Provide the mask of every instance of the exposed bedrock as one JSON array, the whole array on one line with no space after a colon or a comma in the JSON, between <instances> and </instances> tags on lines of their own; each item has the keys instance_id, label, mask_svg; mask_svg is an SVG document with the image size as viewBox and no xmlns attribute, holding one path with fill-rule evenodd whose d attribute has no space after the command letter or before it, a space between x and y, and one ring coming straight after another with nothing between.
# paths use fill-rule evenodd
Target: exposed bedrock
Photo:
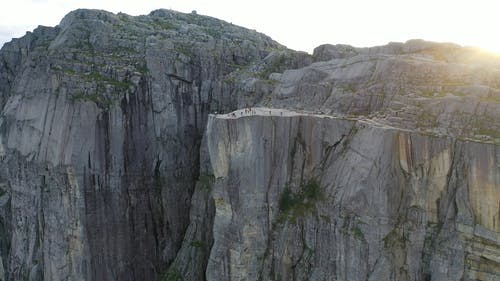
<instances>
[{"instance_id":1,"label":"exposed bedrock","mask_svg":"<svg viewBox=\"0 0 500 281\"><path fill-rule=\"evenodd\" d=\"M377 127L361 121L344 120L317 115L268 116L264 115L238 118L211 117L207 130L208 145L215 178L213 193L216 209L213 231L214 241L207 270L208 280L493 280L499 279L500 260L498 259L500 236L498 163L500 152L497 146L422 135L383 126Z\"/></svg>"},{"instance_id":2,"label":"exposed bedrock","mask_svg":"<svg viewBox=\"0 0 500 281\"><path fill-rule=\"evenodd\" d=\"M290 50L260 33L206 16L159 10L138 17L95 10L77 10L68 14L57 27L40 27L4 45L0 53L0 280L109 280L124 281L157 280L176 281L257 280L499 280L500 274L499 148L500 140L500 60L475 49L416 40L369 48L357 48L345 45L322 45L311 55Z\"/></svg>"},{"instance_id":3,"label":"exposed bedrock","mask_svg":"<svg viewBox=\"0 0 500 281\"><path fill-rule=\"evenodd\" d=\"M0 102L3 110L0 119L0 187L1 191L0 232L0 280L154 280L160 277L177 255L190 221L191 200L200 168L200 146L209 111L230 111L238 106L237 92L243 92L228 76L231 72L263 59L272 51L284 48L264 35L208 17L165 10L154 11L150 15L136 17L93 10L77 10L67 15L56 28L41 27L23 37L6 44L0 53Z\"/></svg>"}]
</instances>

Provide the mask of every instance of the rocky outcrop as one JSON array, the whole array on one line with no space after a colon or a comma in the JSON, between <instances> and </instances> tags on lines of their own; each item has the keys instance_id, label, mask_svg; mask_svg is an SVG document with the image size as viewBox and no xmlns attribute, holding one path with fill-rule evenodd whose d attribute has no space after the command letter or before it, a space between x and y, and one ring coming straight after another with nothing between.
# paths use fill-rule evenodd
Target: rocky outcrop
<instances>
[{"instance_id":1,"label":"rocky outcrop","mask_svg":"<svg viewBox=\"0 0 500 281\"><path fill-rule=\"evenodd\" d=\"M199 177L199 149L209 111L230 111L238 106L238 92L243 92L229 74L258 62L274 51L286 49L264 35L208 17L165 10L154 11L150 15L137 17L94 10L77 10L67 15L56 28L40 27L23 37L6 44L0 53L0 102L3 108L0 123L0 177L1 199L0 280L155 280L175 258L188 229L190 207L196 181ZM205 197L196 193L193 200Z\"/></svg>"},{"instance_id":2,"label":"rocky outcrop","mask_svg":"<svg viewBox=\"0 0 500 281\"><path fill-rule=\"evenodd\" d=\"M338 116L346 116L370 119L380 123L433 135L452 136L462 139L471 139L500 144L500 138L498 122L491 122L500 118L500 108L498 104L500 93L500 61L498 57L476 49L464 48L451 44L442 44L416 40L412 40L405 43L391 43L385 46L369 48L358 48L342 45L326 45L318 47L313 55L319 61L304 68L286 71L279 77L276 88L270 98L268 106L322 112Z\"/></svg>"},{"instance_id":3,"label":"rocky outcrop","mask_svg":"<svg viewBox=\"0 0 500 281\"><path fill-rule=\"evenodd\" d=\"M206 16L159 10L137 17L94 10L77 10L67 15L57 27L40 27L0 49L0 280L8 280L472 280L497 280L500 275L500 223L498 167L500 75L498 58L473 49L416 40L370 48L356 48L345 45L322 45L312 55L289 50L265 35Z\"/></svg>"},{"instance_id":4,"label":"rocky outcrop","mask_svg":"<svg viewBox=\"0 0 500 281\"><path fill-rule=\"evenodd\" d=\"M262 114L233 118L211 116L207 130L208 144L215 180L212 192L216 207L213 231L214 241L207 269L207 280L497 280L500 276L500 235L498 163L500 152L496 145L455 140L451 138L427 136L362 121L348 120L321 115L274 112L270 114L265 110Z\"/></svg>"}]
</instances>

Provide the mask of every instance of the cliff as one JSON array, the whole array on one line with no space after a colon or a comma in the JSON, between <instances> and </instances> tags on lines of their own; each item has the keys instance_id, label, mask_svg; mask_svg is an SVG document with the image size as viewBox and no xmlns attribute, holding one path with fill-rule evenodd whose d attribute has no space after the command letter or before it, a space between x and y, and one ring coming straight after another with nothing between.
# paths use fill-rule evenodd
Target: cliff
<instances>
[{"instance_id":1,"label":"cliff","mask_svg":"<svg viewBox=\"0 0 500 281\"><path fill-rule=\"evenodd\" d=\"M94 10L77 10L67 15L57 27L40 27L0 49L0 280L482 280L500 279L500 186L498 177L500 97L500 60L479 50L416 40L370 48L356 48L344 45L322 45L311 55L290 50L265 35L206 16L159 10L137 17ZM240 109L253 106L253 112Z\"/></svg>"},{"instance_id":2,"label":"cliff","mask_svg":"<svg viewBox=\"0 0 500 281\"><path fill-rule=\"evenodd\" d=\"M213 227L214 241L207 269L207 280L326 280L496 280L499 276L499 181L497 173L500 150L494 145L462 141L447 137L428 136L387 126L377 126L369 122L285 111L270 113L259 110L258 114L234 118L211 116L207 128L208 149L215 178L212 193L216 209Z\"/></svg>"},{"instance_id":3,"label":"cliff","mask_svg":"<svg viewBox=\"0 0 500 281\"><path fill-rule=\"evenodd\" d=\"M6 44L0 55L1 106L0 165L0 186L2 190L1 235L1 280L153 280L163 272L176 255L189 222L190 201L199 172L199 148L209 112L228 110L237 106L237 89L226 75L263 58L271 51L285 48L265 36L212 18L163 10L154 11L150 15L137 17L92 10L77 10L67 15L56 28L40 27L23 37Z\"/></svg>"}]
</instances>

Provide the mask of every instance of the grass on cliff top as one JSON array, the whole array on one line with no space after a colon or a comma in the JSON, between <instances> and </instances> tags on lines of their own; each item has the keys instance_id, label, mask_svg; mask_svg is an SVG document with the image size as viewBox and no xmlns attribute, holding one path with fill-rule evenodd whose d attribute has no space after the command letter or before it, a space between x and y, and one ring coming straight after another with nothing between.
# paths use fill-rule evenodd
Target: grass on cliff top
<instances>
[{"instance_id":1,"label":"grass on cliff top","mask_svg":"<svg viewBox=\"0 0 500 281\"><path fill-rule=\"evenodd\" d=\"M316 204L322 197L323 193L317 180L311 179L303 186L299 192L295 193L287 187L281 195L279 202L280 216L279 220L282 222L288 219L296 220L297 218L305 216L309 212L313 210Z\"/></svg>"}]
</instances>

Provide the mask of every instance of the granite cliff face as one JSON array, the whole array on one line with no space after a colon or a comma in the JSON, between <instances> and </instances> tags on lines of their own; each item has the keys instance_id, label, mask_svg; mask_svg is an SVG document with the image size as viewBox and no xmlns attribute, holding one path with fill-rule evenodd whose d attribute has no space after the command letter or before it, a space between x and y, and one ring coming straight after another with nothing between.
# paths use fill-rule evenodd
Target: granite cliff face
<instances>
[{"instance_id":1,"label":"granite cliff face","mask_svg":"<svg viewBox=\"0 0 500 281\"><path fill-rule=\"evenodd\" d=\"M208 17L161 10L137 17L94 10L77 10L67 15L57 27L41 27L5 45L0 52L0 280L498 280L500 276L500 216L499 141L500 59L473 49L416 40L363 49L342 45L320 45L312 55L289 50L262 34ZM249 106L256 106L252 115L244 110L228 113Z\"/></svg>"},{"instance_id":2,"label":"granite cliff face","mask_svg":"<svg viewBox=\"0 0 500 281\"><path fill-rule=\"evenodd\" d=\"M499 276L499 219L498 215L499 181L497 174L500 151L496 145L466 142L446 137L432 137L384 126L375 126L369 122L339 119L324 115L277 113L273 116L265 111L260 115L233 119L211 116L207 130L209 151L215 178L212 194L215 201L214 240L207 269L207 280L497 280Z\"/></svg>"},{"instance_id":3,"label":"granite cliff face","mask_svg":"<svg viewBox=\"0 0 500 281\"><path fill-rule=\"evenodd\" d=\"M237 107L237 91L228 74L255 61L260 61L272 51L284 48L266 36L212 18L163 10L155 11L148 16L132 17L122 14L116 15L102 11L80 10L68 14L56 28L41 27L21 38L6 44L1 53L1 104L2 108L0 146L1 161L0 184L2 191L1 280L153 280L174 260L189 222L190 201L199 172L199 148L209 111L223 111Z\"/></svg>"}]
</instances>

